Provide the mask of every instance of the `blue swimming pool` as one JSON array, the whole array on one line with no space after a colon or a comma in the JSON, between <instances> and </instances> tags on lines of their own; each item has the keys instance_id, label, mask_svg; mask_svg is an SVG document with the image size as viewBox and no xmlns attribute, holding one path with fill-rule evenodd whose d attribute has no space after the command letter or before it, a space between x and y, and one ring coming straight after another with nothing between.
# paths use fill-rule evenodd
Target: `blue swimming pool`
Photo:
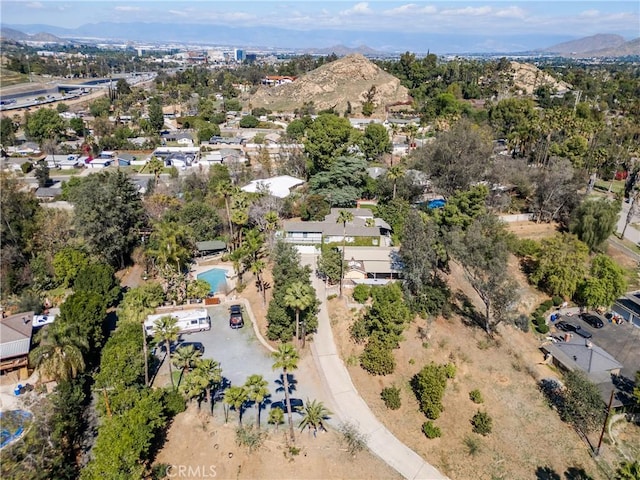
<instances>
[{"instance_id":1,"label":"blue swimming pool","mask_svg":"<svg viewBox=\"0 0 640 480\"><path fill-rule=\"evenodd\" d=\"M210 286L210 293L226 293L227 288L226 277L226 269L213 268L197 275L197 279L202 279L208 282Z\"/></svg>"}]
</instances>

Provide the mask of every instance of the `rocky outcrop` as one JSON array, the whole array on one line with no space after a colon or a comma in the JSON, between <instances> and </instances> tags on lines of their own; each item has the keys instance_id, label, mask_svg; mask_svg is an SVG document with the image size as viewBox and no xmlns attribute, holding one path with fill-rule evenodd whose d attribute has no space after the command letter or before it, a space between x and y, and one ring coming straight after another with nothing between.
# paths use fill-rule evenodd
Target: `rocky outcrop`
<instances>
[{"instance_id":1,"label":"rocky outcrop","mask_svg":"<svg viewBox=\"0 0 640 480\"><path fill-rule=\"evenodd\" d=\"M375 85L374 106L374 115L384 113L385 105L410 100L407 88L401 85L400 80L384 71L360 54L353 54L324 65L302 76L293 82L274 87L262 87L250 98L252 108L262 107L275 111L292 111L303 106L304 102L312 102L317 110L333 108L340 113L346 112L350 103L352 114L356 116L361 113L366 93Z\"/></svg>"}]
</instances>

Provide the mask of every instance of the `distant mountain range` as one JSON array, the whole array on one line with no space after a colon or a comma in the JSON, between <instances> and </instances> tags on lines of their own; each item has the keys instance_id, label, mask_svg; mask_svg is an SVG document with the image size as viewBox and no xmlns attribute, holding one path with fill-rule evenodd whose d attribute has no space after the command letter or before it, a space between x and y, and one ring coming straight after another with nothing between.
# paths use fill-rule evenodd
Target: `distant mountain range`
<instances>
[{"instance_id":1,"label":"distant mountain range","mask_svg":"<svg viewBox=\"0 0 640 480\"><path fill-rule=\"evenodd\" d=\"M52 43L64 44L69 43L68 41L58 37L49 33L40 32L32 35L24 33L20 31L2 26L0 29L0 38L18 41L28 41Z\"/></svg>"},{"instance_id":2,"label":"distant mountain range","mask_svg":"<svg viewBox=\"0 0 640 480\"><path fill-rule=\"evenodd\" d=\"M159 23L124 23L100 22L69 28L38 24L34 25L0 25L0 33L2 37L18 41L36 41L62 43L66 40L162 43L213 45L268 49L288 49L318 54L328 54L335 53L340 56L355 53L374 55L411 51L420 54L429 51L440 54L476 53L481 54L503 54L528 52L565 55L580 54L601 50L608 55L617 56L616 49L640 55L637 45L617 35L599 35L576 40L566 36L552 36L535 34L503 36L496 35L426 34L407 32L375 32L328 30L301 31L276 28L235 27L201 24ZM535 47L554 43L553 47L539 49Z\"/></svg>"}]
</instances>

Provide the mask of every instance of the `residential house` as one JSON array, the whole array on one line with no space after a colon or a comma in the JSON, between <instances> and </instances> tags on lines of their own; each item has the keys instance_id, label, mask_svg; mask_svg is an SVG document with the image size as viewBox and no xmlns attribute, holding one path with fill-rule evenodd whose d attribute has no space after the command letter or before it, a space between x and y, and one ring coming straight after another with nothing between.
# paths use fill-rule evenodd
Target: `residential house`
<instances>
[{"instance_id":1,"label":"residential house","mask_svg":"<svg viewBox=\"0 0 640 480\"><path fill-rule=\"evenodd\" d=\"M209 143L215 145L235 145L240 146L245 144L246 140L242 137L230 137L214 136L210 138Z\"/></svg>"},{"instance_id":2,"label":"residential house","mask_svg":"<svg viewBox=\"0 0 640 480\"><path fill-rule=\"evenodd\" d=\"M163 144L172 143L176 143L182 146L194 146L194 137L192 133L184 131L180 132L172 132L164 134L161 137Z\"/></svg>"},{"instance_id":3,"label":"residential house","mask_svg":"<svg viewBox=\"0 0 640 480\"><path fill-rule=\"evenodd\" d=\"M343 239L348 243L357 243L363 246L383 246L387 247L391 245L391 227L381 219L374 217L371 210L357 208L343 209L333 208L323 221L311 221L307 222L297 221L288 221L283 223L283 240L289 243L302 244L342 243ZM337 221L340 210L346 210L354 216L353 220L345 225Z\"/></svg>"},{"instance_id":4,"label":"residential house","mask_svg":"<svg viewBox=\"0 0 640 480\"><path fill-rule=\"evenodd\" d=\"M136 156L133 155L128 153L120 153L116 155L116 158L119 166L129 166L133 163L132 162L136 160Z\"/></svg>"},{"instance_id":5,"label":"residential house","mask_svg":"<svg viewBox=\"0 0 640 480\"><path fill-rule=\"evenodd\" d=\"M622 317L625 321L629 322L634 326L640 328L640 291L634 291L636 292L629 293L622 297L616 300L612 308L613 313Z\"/></svg>"},{"instance_id":6,"label":"residential house","mask_svg":"<svg viewBox=\"0 0 640 480\"><path fill-rule=\"evenodd\" d=\"M59 181L56 186L44 187L38 187L35 193L36 198L40 201L53 201L57 197L58 197L62 194L62 190L60 187Z\"/></svg>"},{"instance_id":7,"label":"residential house","mask_svg":"<svg viewBox=\"0 0 640 480\"><path fill-rule=\"evenodd\" d=\"M396 247L364 247L345 245L344 257L349 269L345 273L345 279L349 279L354 281L354 283L368 283L361 280L391 280L400 278L402 270L402 264L399 255L399 249Z\"/></svg>"},{"instance_id":8,"label":"residential house","mask_svg":"<svg viewBox=\"0 0 640 480\"><path fill-rule=\"evenodd\" d=\"M607 352L590 341L581 337L576 337L564 342L551 343L540 348L550 358L554 365L565 371L582 371L599 389L604 402L608 402L612 390L616 389L617 378L620 374L623 365ZM614 406L621 406L625 398L623 394L617 393L614 400Z\"/></svg>"},{"instance_id":9,"label":"residential house","mask_svg":"<svg viewBox=\"0 0 640 480\"><path fill-rule=\"evenodd\" d=\"M93 159L87 164L88 168L95 169L103 169L108 167L113 163L114 159L110 158L109 158L98 157Z\"/></svg>"},{"instance_id":10,"label":"residential house","mask_svg":"<svg viewBox=\"0 0 640 480\"><path fill-rule=\"evenodd\" d=\"M250 193L263 192L268 190L271 195L280 198L284 198L288 197L293 189L305 183L305 181L288 175L282 175L265 179L253 180L247 185L242 187L241 190Z\"/></svg>"},{"instance_id":11,"label":"residential house","mask_svg":"<svg viewBox=\"0 0 640 480\"><path fill-rule=\"evenodd\" d=\"M48 154L44 159L50 169L64 168L65 169L72 169L78 167L79 164L77 155L60 155Z\"/></svg>"},{"instance_id":12,"label":"residential house","mask_svg":"<svg viewBox=\"0 0 640 480\"><path fill-rule=\"evenodd\" d=\"M295 81L297 77L293 76L265 76L262 80L262 85L272 86L276 86L284 84L291 83Z\"/></svg>"},{"instance_id":13,"label":"residential house","mask_svg":"<svg viewBox=\"0 0 640 480\"><path fill-rule=\"evenodd\" d=\"M16 314L6 317L0 318L0 373L4 374L15 370L19 370L19 375L22 380L28 378L28 355L30 351L34 312L30 311Z\"/></svg>"},{"instance_id":14,"label":"residential house","mask_svg":"<svg viewBox=\"0 0 640 480\"><path fill-rule=\"evenodd\" d=\"M205 165L220 164L222 163L222 157L221 153L218 149L217 151L207 152L202 154L200 159L200 163Z\"/></svg>"},{"instance_id":15,"label":"residential house","mask_svg":"<svg viewBox=\"0 0 640 480\"><path fill-rule=\"evenodd\" d=\"M380 120L372 118L349 118L352 127L353 127L360 130L365 130L365 129L368 125L377 123L379 124L383 124Z\"/></svg>"}]
</instances>

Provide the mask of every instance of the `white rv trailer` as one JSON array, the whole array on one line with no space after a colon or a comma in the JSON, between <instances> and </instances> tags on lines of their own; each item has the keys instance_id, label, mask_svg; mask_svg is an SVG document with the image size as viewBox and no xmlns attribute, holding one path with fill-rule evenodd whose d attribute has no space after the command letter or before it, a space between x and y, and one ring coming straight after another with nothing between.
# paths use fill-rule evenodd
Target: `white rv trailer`
<instances>
[{"instance_id":1,"label":"white rv trailer","mask_svg":"<svg viewBox=\"0 0 640 480\"><path fill-rule=\"evenodd\" d=\"M211 320L206 309L193 309L191 310L184 310L174 311L157 314L149 315L144 323L145 330L149 336L154 334L156 321L165 316L170 316L176 319L180 334L187 333L210 330L211 326Z\"/></svg>"}]
</instances>

